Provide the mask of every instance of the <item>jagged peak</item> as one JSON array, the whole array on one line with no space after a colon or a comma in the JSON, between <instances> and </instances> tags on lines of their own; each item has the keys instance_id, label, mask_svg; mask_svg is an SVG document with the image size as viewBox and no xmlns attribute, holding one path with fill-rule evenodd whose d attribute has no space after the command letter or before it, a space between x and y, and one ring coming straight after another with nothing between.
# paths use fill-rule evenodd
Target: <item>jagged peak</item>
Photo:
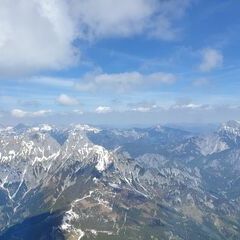
<instances>
[{"instance_id":1,"label":"jagged peak","mask_svg":"<svg viewBox=\"0 0 240 240\"><path fill-rule=\"evenodd\" d=\"M165 128L163 125L159 124L156 125L151 128L152 129L158 132L162 132L166 129Z\"/></svg>"},{"instance_id":2,"label":"jagged peak","mask_svg":"<svg viewBox=\"0 0 240 240\"><path fill-rule=\"evenodd\" d=\"M21 131L19 132L23 131L26 131L28 128L28 126L22 123L20 123L16 125L13 129L15 131Z\"/></svg>"},{"instance_id":3,"label":"jagged peak","mask_svg":"<svg viewBox=\"0 0 240 240\"><path fill-rule=\"evenodd\" d=\"M47 132L52 131L55 127L48 124L41 124L34 126L29 129L30 132L36 132L40 131Z\"/></svg>"},{"instance_id":4,"label":"jagged peak","mask_svg":"<svg viewBox=\"0 0 240 240\"><path fill-rule=\"evenodd\" d=\"M84 131L97 133L101 131L101 129L97 128L96 127L85 124L75 124L77 125L73 125L73 129Z\"/></svg>"},{"instance_id":5,"label":"jagged peak","mask_svg":"<svg viewBox=\"0 0 240 240\"><path fill-rule=\"evenodd\" d=\"M240 129L240 121L235 120L231 120L229 121L228 121L224 123L222 123L219 129L220 133L222 131L233 132L237 130L239 131Z\"/></svg>"},{"instance_id":6,"label":"jagged peak","mask_svg":"<svg viewBox=\"0 0 240 240\"><path fill-rule=\"evenodd\" d=\"M159 124L158 123L155 127L155 129L160 129L164 128L163 125Z\"/></svg>"},{"instance_id":7,"label":"jagged peak","mask_svg":"<svg viewBox=\"0 0 240 240\"><path fill-rule=\"evenodd\" d=\"M41 131L50 131L55 127L48 124L40 124L39 127Z\"/></svg>"}]
</instances>

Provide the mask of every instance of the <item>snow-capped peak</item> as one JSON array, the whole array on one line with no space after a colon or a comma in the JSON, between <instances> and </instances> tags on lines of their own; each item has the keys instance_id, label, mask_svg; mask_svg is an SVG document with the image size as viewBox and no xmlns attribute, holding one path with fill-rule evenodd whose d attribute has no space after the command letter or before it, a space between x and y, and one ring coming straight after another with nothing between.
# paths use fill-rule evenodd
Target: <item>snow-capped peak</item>
<instances>
[{"instance_id":1,"label":"snow-capped peak","mask_svg":"<svg viewBox=\"0 0 240 240\"><path fill-rule=\"evenodd\" d=\"M162 132L164 129L165 128L161 125L159 124L155 126L154 129L155 131Z\"/></svg>"},{"instance_id":2,"label":"snow-capped peak","mask_svg":"<svg viewBox=\"0 0 240 240\"><path fill-rule=\"evenodd\" d=\"M40 126L39 124L39 129L42 131L51 131L53 129L52 126L51 126L47 124L41 124Z\"/></svg>"},{"instance_id":3,"label":"snow-capped peak","mask_svg":"<svg viewBox=\"0 0 240 240\"><path fill-rule=\"evenodd\" d=\"M225 123L222 124L219 129L218 132L225 132L235 135L240 135L240 121L230 120L232 121L229 121Z\"/></svg>"},{"instance_id":4,"label":"snow-capped peak","mask_svg":"<svg viewBox=\"0 0 240 240\"><path fill-rule=\"evenodd\" d=\"M84 131L97 133L101 131L99 128L93 127L86 124L79 124L72 126L75 128L73 129Z\"/></svg>"},{"instance_id":5,"label":"snow-capped peak","mask_svg":"<svg viewBox=\"0 0 240 240\"><path fill-rule=\"evenodd\" d=\"M53 127L48 124L41 124L37 126L34 126L28 129L28 132L40 132L38 131L43 132L49 132L53 130Z\"/></svg>"}]
</instances>

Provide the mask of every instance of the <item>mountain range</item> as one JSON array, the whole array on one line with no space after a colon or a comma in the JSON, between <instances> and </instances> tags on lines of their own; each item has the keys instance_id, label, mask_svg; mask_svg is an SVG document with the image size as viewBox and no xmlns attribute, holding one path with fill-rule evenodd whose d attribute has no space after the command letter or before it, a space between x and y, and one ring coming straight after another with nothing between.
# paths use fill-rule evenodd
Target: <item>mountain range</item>
<instances>
[{"instance_id":1,"label":"mountain range","mask_svg":"<svg viewBox=\"0 0 240 240\"><path fill-rule=\"evenodd\" d=\"M60 128L46 124L31 126L20 124L14 127L0 127L0 240L41 240L61 239L68 240L106 239L115 240L123 239L162 240L198 240L209 239L216 240L229 239L236 240L240 238L240 121L230 121L222 124L215 132L201 134L159 125L154 127L144 128L119 129L115 128L100 128L87 125L74 125L64 128Z\"/></svg>"}]
</instances>

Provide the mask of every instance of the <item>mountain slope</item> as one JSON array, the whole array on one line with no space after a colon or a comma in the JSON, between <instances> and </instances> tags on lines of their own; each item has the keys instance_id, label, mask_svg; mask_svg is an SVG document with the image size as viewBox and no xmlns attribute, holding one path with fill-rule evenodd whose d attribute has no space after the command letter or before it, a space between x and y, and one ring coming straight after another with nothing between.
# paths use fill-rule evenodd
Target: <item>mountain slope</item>
<instances>
[{"instance_id":1,"label":"mountain slope","mask_svg":"<svg viewBox=\"0 0 240 240\"><path fill-rule=\"evenodd\" d=\"M1 210L0 227L2 233L0 239L29 239L33 230L40 233L39 239L221 239L239 239L240 233L240 192L238 187L240 166L240 151L234 137L234 145L229 139L233 140L232 133L232 127L239 128L231 125L231 130L222 132L221 128L215 133L205 136L197 136L184 131L158 126L154 128L122 130L116 129L99 129L84 125L72 126L66 129L59 129L53 126L45 125L30 127L21 125L14 128L3 128L0 132L0 206ZM46 224L53 227L44 229Z\"/></svg>"}]
</instances>

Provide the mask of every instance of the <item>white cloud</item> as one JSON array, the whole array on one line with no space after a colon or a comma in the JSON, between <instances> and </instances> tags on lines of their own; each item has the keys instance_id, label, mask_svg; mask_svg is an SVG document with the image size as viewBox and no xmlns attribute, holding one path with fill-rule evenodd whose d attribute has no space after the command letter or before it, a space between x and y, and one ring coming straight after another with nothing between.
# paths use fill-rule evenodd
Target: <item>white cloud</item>
<instances>
[{"instance_id":1,"label":"white cloud","mask_svg":"<svg viewBox=\"0 0 240 240\"><path fill-rule=\"evenodd\" d=\"M74 86L74 82L73 79L64 79L53 77L41 76L37 76L39 77L33 77L28 80L30 84L31 83L42 85L57 87L62 87L69 88ZM26 81L25 79L24 81Z\"/></svg>"},{"instance_id":2,"label":"white cloud","mask_svg":"<svg viewBox=\"0 0 240 240\"><path fill-rule=\"evenodd\" d=\"M191 102L193 101L181 100L174 104L170 105L167 109L178 110L187 110L185 111L190 110L190 111L197 110L209 110L211 107L212 106L208 104L196 103Z\"/></svg>"},{"instance_id":3,"label":"white cloud","mask_svg":"<svg viewBox=\"0 0 240 240\"><path fill-rule=\"evenodd\" d=\"M180 20L184 15L187 8L191 5L192 1L190 0L184 0L180 1L176 0L170 0L168 1L159 1L157 7L158 5L158 7L156 11L157 12L161 14L157 14L153 20L149 22L148 29L149 27L149 33L148 33L150 36L164 40L174 40L178 37L182 30L181 28L177 27L174 26L175 22Z\"/></svg>"},{"instance_id":4,"label":"white cloud","mask_svg":"<svg viewBox=\"0 0 240 240\"><path fill-rule=\"evenodd\" d=\"M11 115L14 117L18 118L22 118L26 116L27 114L28 113L24 111L19 109L14 109L11 111Z\"/></svg>"},{"instance_id":5,"label":"white cloud","mask_svg":"<svg viewBox=\"0 0 240 240\"><path fill-rule=\"evenodd\" d=\"M57 99L57 102L62 105L68 106L75 105L79 104L78 100L65 94L61 94Z\"/></svg>"},{"instance_id":6,"label":"white cloud","mask_svg":"<svg viewBox=\"0 0 240 240\"><path fill-rule=\"evenodd\" d=\"M156 0L123 0L119 1L111 0L74 0L73 3L75 16L79 19L80 25L80 35L84 38L95 38L113 36L129 36L142 31L145 26L146 22L151 15L155 12Z\"/></svg>"},{"instance_id":7,"label":"white cloud","mask_svg":"<svg viewBox=\"0 0 240 240\"><path fill-rule=\"evenodd\" d=\"M181 104L173 105L172 108L177 109L196 109L201 108L204 106L200 104L189 103L187 104Z\"/></svg>"},{"instance_id":8,"label":"white cloud","mask_svg":"<svg viewBox=\"0 0 240 240\"><path fill-rule=\"evenodd\" d=\"M103 73L100 71L98 72L92 72L87 74L80 79L74 78L62 78L42 76L30 78L31 79L25 81L36 84L41 85L45 85L51 87L68 88L72 88L77 89L80 91L88 91L107 90L120 91L132 90L144 87L144 90L160 84L172 84L178 79L175 75L171 73L161 72L157 72L150 74L143 74L136 71L134 72L110 73ZM59 102L64 105L63 101L69 97L64 94L58 98Z\"/></svg>"},{"instance_id":9,"label":"white cloud","mask_svg":"<svg viewBox=\"0 0 240 240\"><path fill-rule=\"evenodd\" d=\"M13 74L26 73L44 70L58 70L73 65L79 59L80 51L74 47L74 42L79 39L85 39L90 40L115 36L126 37L132 36L138 34L155 37L166 40L171 40L176 38L178 30L175 26L175 22L181 18L190 4L192 0L170 0L166 1L152 0L123 0L119 1L113 0L43 0L39 1L35 0L30 1L26 0L17 1L13 0L0 0L0 50L1 54L0 63L0 70L1 74Z\"/></svg>"},{"instance_id":10,"label":"white cloud","mask_svg":"<svg viewBox=\"0 0 240 240\"><path fill-rule=\"evenodd\" d=\"M135 107L137 108L133 108L132 111L143 112L148 112L152 110L152 108L150 107Z\"/></svg>"},{"instance_id":11,"label":"white cloud","mask_svg":"<svg viewBox=\"0 0 240 240\"><path fill-rule=\"evenodd\" d=\"M1 54L0 63L0 71L6 74L17 74L20 72L36 71L50 69L59 69L72 64L75 60L75 51L72 43L76 36L76 27L73 20L69 15L68 10L68 6L64 0L45 0L39 1L35 0L31 1L27 0L16 1L12 0L2 0L0 3L0 50Z\"/></svg>"},{"instance_id":12,"label":"white cloud","mask_svg":"<svg viewBox=\"0 0 240 240\"><path fill-rule=\"evenodd\" d=\"M149 74L142 74L138 72L125 72L121 73L108 74L106 73L93 74L89 74L84 77L80 83L76 84L76 88L81 91L111 90L116 91L125 91L134 89L143 88L147 89L160 84L173 84L176 80L176 76L170 73L166 73L160 72Z\"/></svg>"},{"instance_id":13,"label":"white cloud","mask_svg":"<svg viewBox=\"0 0 240 240\"><path fill-rule=\"evenodd\" d=\"M14 109L11 111L11 115L16 118L32 117L41 117L46 115L52 112L51 110L41 110L32 112L26 111L19 109Z\"/></svg>"},{"instance_id":14,"label":"white cloud","mask_svg":"<svg viewBox=\"0 0 240 240\"><path fill-rule=\"evenodd\" d=\"M143 102L132 103L128 103L129 109L130 111L143 112L148 112L157 110L159 107L155 102L149 101L141 101Z\"/></svg>"},{"instance_id":15,"label":"white cloud","mask_svg":"<svg viewBox=\"0 0 240 240\"><path fill-rule=\"evenodd\" d=\"M197 111L208 110L212 109L213 105L205 104L199 104L191 102L186 102L178 102L174 104L162 105L156 104L150 105L137 103L135 107L130 108L124 111L129 111L145 113L156 112L161 112L166 111L168 112L173 111L171 112L178 111Z\"/></svg>"},{"instance_id":16,"label":"white cloud","mask_svg":"<svg viewBox=\"0 0 240 240\"><path fill-rule=\"evenodd\" d=\"M98 106L95 110L95 112L100 114L104 113L108 113L112 111L112 109L110 107L106 106Z\"/></svg>"},{"instance_id":17,"label":"white cloud","mask_svg":"<svg viewBox=\"0 0 240 240\"><path fill-rule=\"evenodd\" d=\"M202 61L200 65L199 64L199 69L204 72L207 72L212 70L216 68L221 66L223 63L223 56L221 52L215 49L209 48L202 50Z\"/></svg>"},{"instance_id":18,"label":"white cloud","mask_svg":"<svg viewBox=\"0 0 240 240\"><path fill-rule=\"evenodd\" d=\"M190 4L192 0L184 0L180 1L176 0L161 1L157 0L123 0L119 1L111 0L72 0L74 12L80 23L80 36L87 38L95 38L113 36L131 36L134 34L139 34L145 32L149 35L155 37L166 40L171 40L175 38L177 31L174 26L175 21L183 16L187 8Z\"/></svg>"},{"instance_id":19,"label":"white cloud","mask_svg":"<svg viewBox=\"0 0 240 240\"><path fill-rule=\"evenodd\" d=\"M193 86L198 87L200 87L205 86L209 84L209 79L205 78L200 78L196 79L192 82Z\"/></svg>"},{"instance_id":20,"label":"white cloud","mask_svg":"<svg viewBox=\"0 0 240 240\"><path fill-rule=\"evenodd\" d=\"M51 110L40 110L38 111L32 112L28 112L28 115L34 117L39 117L44 116L52 112Z\"/></svg>"},{"instance_id":21,"label":"white cloud","mask_svg":"<svg viewBox=\"0 0 240 240\"><path fill-rule=\"evenodd\" d=\"M83 114L83 111L78 109L73 110L74 113L81 115Z\"/></svg>"}]
</instances>

